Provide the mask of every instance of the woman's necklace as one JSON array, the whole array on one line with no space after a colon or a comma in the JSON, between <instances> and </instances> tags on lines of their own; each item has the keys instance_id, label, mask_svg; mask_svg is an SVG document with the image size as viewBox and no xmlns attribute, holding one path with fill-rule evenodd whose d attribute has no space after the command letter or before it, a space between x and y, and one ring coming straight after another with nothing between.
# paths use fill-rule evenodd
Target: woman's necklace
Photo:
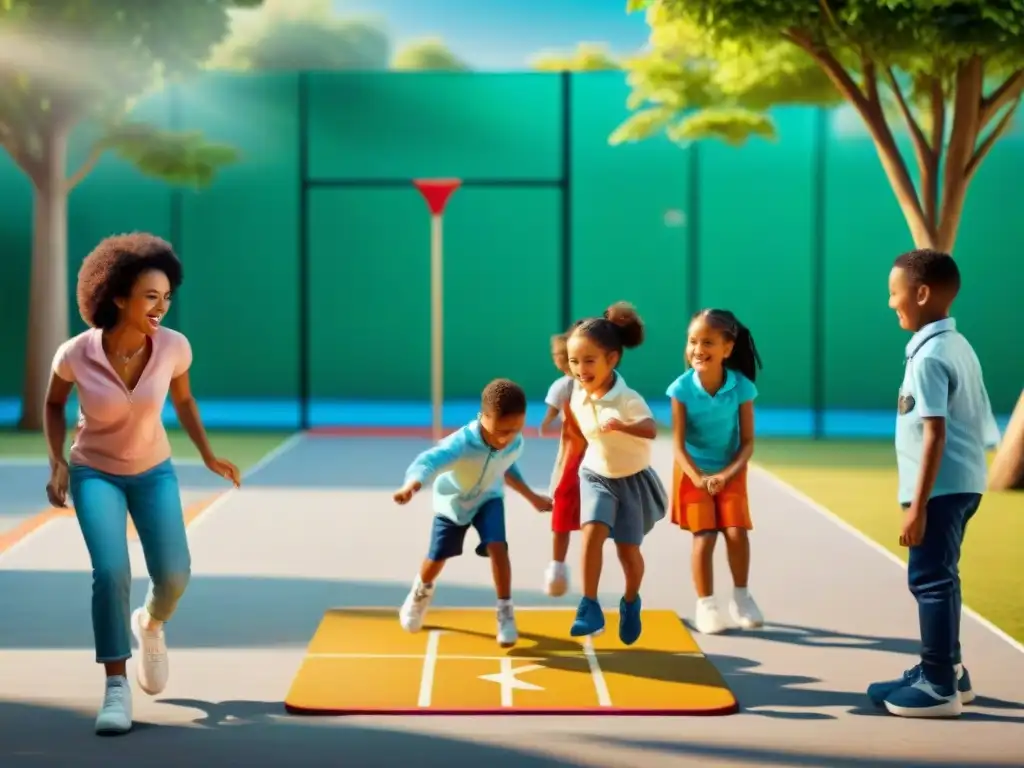
<instances>
[{"instance_id":1,"label":"woman's necklace","mask_svg":"<svg viewBox=\"0 0 1024 768\"><path fill-rule=\"evenodd\" d=\"M111 353L119 363L122 370L122 381L124 381L124 377L128 375L128 367L131 363L147 346L147 342L144 338L143 342L135 351L128 355L112 350ZM129 404L133 405L134 387L130 387L124 382L127 393Z\"/></svg>"},{"instance_id":2,"label":"woman's necklace","mask_svg":"<svg viewBox=\"0 0 1024 768\"><path fill-rule=\"evenodd\" d=\"M145 339L141 346L134 352L129 355L125 355L117 352L114 353L120 362L122 366L127 367L146 347Z\"/></svg>"}]
</instances>

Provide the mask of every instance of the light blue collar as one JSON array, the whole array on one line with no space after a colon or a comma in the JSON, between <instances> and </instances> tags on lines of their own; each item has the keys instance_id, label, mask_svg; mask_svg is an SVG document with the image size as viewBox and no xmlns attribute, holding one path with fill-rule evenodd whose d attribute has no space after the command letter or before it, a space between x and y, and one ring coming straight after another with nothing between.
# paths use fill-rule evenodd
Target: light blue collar
<instances>
[{"instance_id":1,"label":"light blue collar","mask_svg":"<svg viewBox=\"0 0 1024 768\"><path fill-rule=\"evenodd\" d=\"M922 346L930 339L942 333L956 330L956 322L954 318L949 317L925 325L914 334L906 346L906 359L910 360Z\"/></svg>"}]
</instances>

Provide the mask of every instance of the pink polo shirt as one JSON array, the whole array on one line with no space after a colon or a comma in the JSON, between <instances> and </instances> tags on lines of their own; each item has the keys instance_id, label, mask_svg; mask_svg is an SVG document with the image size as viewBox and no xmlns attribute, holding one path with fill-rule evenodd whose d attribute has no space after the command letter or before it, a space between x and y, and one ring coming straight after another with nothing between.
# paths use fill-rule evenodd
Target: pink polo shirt
<instances>
[{"instance_id":1,"label":"pink polo shirt","mask_svg":"<svg viewBox=\"0 0 1024 768\"><path fill-rule=\"evenodd\" d=\"M152 338L152 354L134 391L130 393L111 365L102 347L102 330L90 329L67 341L57 350L52 367L57 376L77 385L80 413L77 434L70 451L70 463L83 465L113 475L135 475L151 469L171 457L170 445L162 420L162 410L168 394L171 380L188 371L192 361L191 347L185 335L161 326Z\"/></svg>"}]
</instances>

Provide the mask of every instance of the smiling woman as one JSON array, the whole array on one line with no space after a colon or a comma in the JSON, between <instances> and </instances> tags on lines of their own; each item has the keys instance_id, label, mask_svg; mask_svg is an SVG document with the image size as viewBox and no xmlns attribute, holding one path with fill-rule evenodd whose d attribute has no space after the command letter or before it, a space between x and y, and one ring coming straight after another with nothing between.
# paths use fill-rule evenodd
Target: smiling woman
<instances>
[{"instance_id":1,"label":"smiling woman","mask_svg":"<svg viewBox=\"0 0 1024 768\"><path fill-rule=\"evenodd\" d=\"M137 671L140 687L152 695L164 690L169 673L163 626L173 614L189 580L191 563L183 516L180 490L160 412L169 393L180 421L209 469L239 485L239 469L213 454L190 390L188 371L192 361L191 346L184 335L160 325L182 280L182 267L170 244L150 234L134 233L105 239L85 258L78 277L77 295L80 314L90 329L64 343L56 352L47 396L44 423L52 474L46 490L51 505L67 507L69 489L93 568L92 616L98 662L104 665L107 678L103 704L95 725L98 733L124 733L132 727L131 691L126 674L133 633L142 653ZM152 581L146 605L130 613L131 568L127 544L127 519L130 512L138 533ZM77 385L81 414L68 461L64 457L66 402Z\"/></svg>"}]
</instances>

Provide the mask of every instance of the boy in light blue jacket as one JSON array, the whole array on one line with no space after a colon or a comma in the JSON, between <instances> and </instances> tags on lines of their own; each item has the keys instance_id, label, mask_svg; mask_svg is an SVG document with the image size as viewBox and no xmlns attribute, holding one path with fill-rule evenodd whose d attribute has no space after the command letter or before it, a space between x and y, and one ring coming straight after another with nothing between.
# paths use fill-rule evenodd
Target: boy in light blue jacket
<instances>
[{"instance_id":1,"label":"boy in light blue jacket","mask_svg":"<svg viewBox=\"0 0 1024 768\"><path fill-rule=\"evenodd\" d=\"M495 379L482 392L480 416L417 457L406 472L404 485L393 494L397 504L406 504L431 478L435 478L432 496L434 516L428 554L399 613L401 625L406 631L415 632L421 629L434 592L436 581L448 559L461 555L466 534L470 527L475 528L481 539L475 554L490 558L497 597L497 642L503 647L512 647L518 638L511 597L511 570L505 531L504 482L526 498L537 511L551 511L552 503L549 497L534 492L526 483L516 463L523 450L522 432L526 411L526 395L518 385L506 379Z\"/></svg>"}]
</instances>

